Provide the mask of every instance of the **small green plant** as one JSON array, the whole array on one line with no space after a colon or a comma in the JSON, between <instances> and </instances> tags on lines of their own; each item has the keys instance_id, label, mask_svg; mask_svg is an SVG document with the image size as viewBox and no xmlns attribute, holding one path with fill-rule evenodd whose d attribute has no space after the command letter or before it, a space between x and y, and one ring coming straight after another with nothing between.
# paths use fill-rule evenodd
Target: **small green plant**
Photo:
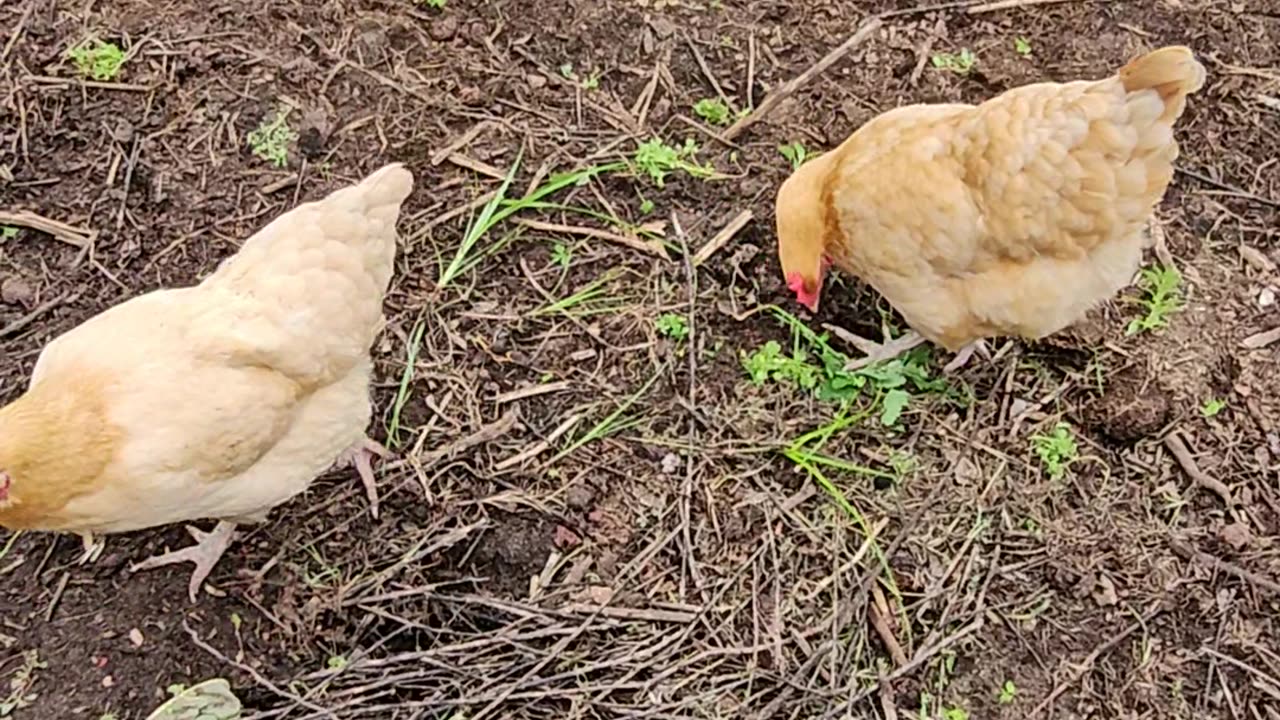
<instances>
[{"instance_id":1,"label":"small green plant","mask_svg":"<svg viewBox=\"0 0 1280 720\"><path fill-rule=\"evenodd\" d=\"M9 692L7 696L0 700L0 717L10 717L17 710L31 706L38 699L38 695L33 691L36 671L47 667L47 663L41 661L36 649L23 652L21 664L11 674L8 682Z\"/></svg>"},{"instance_id":2,"label":"small green plant","mask_svg":"<svg viewBox=\"0 0 1280 720\"><path fill-rule=\"evenodd\" d=\"M895 426L911 400L910 387L918 392L944 392L948 387L945 380L930 377L927 360L929 352L924 348L917 348L896 358L855 370L846 370L850 359L829 344L825 335L816 334L795 317L778 308L769 305L770 310L793 330L794 338L792 350L786 353L779 342L771 341L752 353L742 353L742 362L753 384L760 385L767 381L790 382L805 390L814 391L817 398L824 401L847 403L861 395L865 389L873 391L881 423L887 426ZM815 362L811 362L806 347L816 354Z\"/></svg>"},{"instance_id":3,"label":"small green plant","mask_svg":"<svg viewBox=\"0 0 1280 720\"><path fill-rule=\"evenodd\" d=\"M693 107L694 113L703 120L713 125L728 125L731 119L731 111L725 102L717 98L705 98L698 101Z\"/></svg>"},{"instance_id":4,"label":"small green plant","mask_svg":"<svg viewBox=\"0 0 1280 720\"><path fill-rule=\"evenodd\" d=\"M645 215L651 214L656 209L655 203L651 200L646 198L642 200L640 207L640 212Z\"/></svg>"},{"instance_id":5,"label":"small green plant","mask_svg":"<svg viewBox=\"0 0 1280 720\"><path fill-rule=\"evenodd\" d=\"M1211 418L1217 416L1226 408L1227 404L1225 400L1218 398L1213 398L1206 401L1201 408L1201 413L1204 418Z\"/></svg>"},{"instance_id":6,"label":"small green plant","mask_svg":"<svg viewBox=\"0 0 1280 720\"><path fill-rule=\"evenodd\" d=\"M247 141L254 155L278 167L286 167L288 158L288 146L299 137L289 126L287 120L289 113L289 108L282 108L269 118L264 117L260 125L248 134Z\"/></svg>"},{"instance_id":7,"label":"small green plant","mask_svg":"<svg viewBox=\"0 0 1280 720\"><path fill-rule=\"evenodd\" d=\"M19 231L17 227L10 226L4 225L6 226L0 226L0 240L7 240L16 237Z\"/></svg>"},{"instance_id":8,"label":"small green plant","mask_svg":"<svg viewBox=\"0 0 1280 720\"><path fill-rule=\"evenodd\" d=\"M551 261L562 268L568 268L572 260L573 250L561 242L556 242L553 247L551 253Z\"/></svg>"},{"instance_id":9,"label":"small green plant","mask_svg":"<svg viewBox=\"0 0 1280 720\"><path fill-rule=\"evenodd\" d=\"M942 715L943 720L969 720L969 713L965 710L959 707L945 708Z\"/></svg>"},{"instance_id":10,"label":"small green plant","mask_svg":"<svg viewBox=\"0 0 1280 720\"><path fill-rule=\"evenodd\" d=\"M1017 689L1015 683L1011 680L1006 680L997 693L997 703L1004 705L1012 704L1017 694Z\"/></svg>"},{"instance_id":11,"label":"small green plant","mask_svg":"<svg viewBox=\"0 0 1280 720\"><path fill-rule=\"evenodd\" d=\"M633 165L647 176L659 187L664 187L667 176L676 171L683 171L697 178L708 178L715 174L714 168L709 165L701 165L696 162L696 157L699 147L692 139L686 139L684 145L678 148L668 145L658 138L654 138L639 145L632 158Z\"/></svg>"},{"instance_id":12,"label":"small green plant","mask_svg":"<svg viewBox=\"0 0 1280 720\"><path fill-rule=\"evenodd\" d=\"M125 62L126 56L123 50L115 44L91 38L70 49L67 54L82 75L97 81L110 81L116 78Z\"/></svg>"},{"instance_id":13,"label":"small green plant","mask_svg":"<svg viewBox=\"0 0 1280 720\"><path fill-rule=\"evenodd\" d=\"M1030 41L1024 37L1016 37L1014 40L1014 49L1017 54L1025 57L1031 55L1032 51L1032 46Z\"/></svg>"},{"instance_id":14,"label":"small green plant","mask_svg":"<svg viewBox=\"0 0 1280 720\"><path fill-rule=\"evenodd\" d=\"M1070 427L1065 423L1059 423L1050 435L1036 435L1031 438L1032 447L1050 478L1055 481L1061 479L1065 473L1067 468L1078 456L1078 448Z\"/></svg>"},{"instance_id":15,"label":"small green plant","mask_svg":"<svg viewBox=\"0 0 1280 720\"><path fill-rule=\"evenodd\" d=\"M348 661L345 656L339 655L332 655L327 660L326 667L331 670L340 670L344 668L348 665Z\"/></svg>"},{"instance_id":16,"label":"small green plant","mask_svg":"<svg viewBox=\"0 0 1280 720\"><path fill-rule=\"evenodd\" d=\"M949 71L961 75L969 75L977 61L976 57L968 48L964 48L958 53L942 53L934 54L931 58L932 65L937 69Z\"/></svg>"},{"instance_id":17,"label":"small green plant","mask_svg":"<svg viewBox=\"0 0 1280 720\"><path fill-rule=\"evenodd\" d=\"M810 155L805 145L799 141L779 146L778 150L782 155L791 165L793 169L797 169L801 166L809 159Z\"/></svg>"},{"instance_id":18,"label":"small green plant","mask_svg":"<svg viewBox=\"0 0 1280 720\"><path fill-rule=\"evenodd\" d=\"M435 9L444 9L447 4L447 0L418 0L421 5Z\"/></svg>"},{"instance_id":19,"label":"small green plant","mask_svg":"<svg viewBox=\"0 0 1280 720\"><path fill-rule=\"evenodd\" d=\"M665 313L655 320L655 327L659 333L665 336L678 341L683 340L689 336L689 329L686 316L674 313Z\"/></svg>"},{"instance_id":20,"label":"small green plant","mask_svg":"<svg viewBox=\"0 0 1280 720\"><path fill-rule=\"evenodd\" d=\"M1144 316L1130 322L1126 330L1126 335L1133 335L1167 327L1170 316L1182 308L1180 287L1182 278L1179 271L1172 267L1151 267L1142 270L1139 284L1144 294L1137 301L1144 311Z\"/></svg>"},{"instance_id":21,"label":"small green plant","mask_svg":"<svg viewBox=\"0 0 1280 720\"><path fill-rule=\"evenodd\" d=\"M781 345L776 341L768 341L764 346L750 354L743 356L743 364L753 384L759 386L770 380L777 382L789 381L806 390L812 390L818 386L820 377L819 368L809 363L807 355L803 350L796 349L790 354L783 352Z\"/></svg>"},{"instance_id":22,"label":"small green plant","mask_svg":"<svg viewBox=\"0 0 1280 720\"><path fill-rule=\"evenodd\" d=\"M583 89L590 90L594 90L599 89L601 73L597 70L592 72L584 78L580 77L576 72L572 63L565 63L558 67L559 74L566 79L579 84Z\"/></svg>"}]
</instances>

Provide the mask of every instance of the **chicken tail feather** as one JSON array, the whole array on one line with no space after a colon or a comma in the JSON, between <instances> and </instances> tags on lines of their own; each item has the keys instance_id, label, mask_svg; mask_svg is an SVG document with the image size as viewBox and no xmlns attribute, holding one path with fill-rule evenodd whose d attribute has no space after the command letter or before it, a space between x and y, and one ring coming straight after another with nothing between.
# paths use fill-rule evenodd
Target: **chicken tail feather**
<instances>
[{"instance_id":1,"label":"chicken tail feather","mask_svg":"<svg viewBox=\"0 0 1280 720\"><path fill-rule=\"evenodd\" d=\"M1119 77L1126 91L1131 93L1154 89L1165 103L1165 111L1160 120L1173 121L1181 115L1185 107L1186 96L1196 92L1203 87L1206 77L1206 71L1190 49L1184 46L1169 46L1148 53L1129 62L1119 72Z\"/></svg>"}]
</instances>

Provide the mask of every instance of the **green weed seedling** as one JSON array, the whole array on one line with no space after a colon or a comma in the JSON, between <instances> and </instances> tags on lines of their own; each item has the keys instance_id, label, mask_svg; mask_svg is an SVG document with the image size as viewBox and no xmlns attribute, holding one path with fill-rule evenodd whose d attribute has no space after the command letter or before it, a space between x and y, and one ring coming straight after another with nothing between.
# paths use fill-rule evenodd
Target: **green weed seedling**
<instances>
[{"instance_id":1,"label":"green weed seedling","mask_svg":"<svg viewBox=\"0 0 1280 720\"><path fill-rule=\"evenodd\" d=\"M431 8L441 10L445 8L447 4L447 0L418 0L421 5Z\"/></svg>"},{"instance_id":2,"label":"green weed seedling","mask_svg":"<svg viewBox=\"0 0 1280 720\"><path fill-rule=\"evenodd\" d=\"M1201 407L1201 413L1204 418L1211 418L1216 416L1222 412L1227 406L1227 402L1219 398L1213 398L1206 401Z\"/></svg>"},{"instance_id":3,"label":"green weed seedling","mask_svg":"<svg viewBox=\"0 0 1280 720\"><path fill-rule=\"evenodd\" d=\"M1016 698L1017 690L1015 683L1011 680L1006 680L997 693L997 702L1002 705L1012 704Z\"/></svg>"},{"instance_id":4,"label":"green weed seedling","mask_svg":"<svg viewBox=\"0 0 1280 720\"><path fill-rule=\"evenodd\" d=\"M391 415L386 428L389 449L395 449L401 445L401 414L411 395L411 387L415 372L417 359L420 352L426 322L418 319L411 331L406 351L405 366L399 382L395 399L392 406Z\"/></svg>"},{"instance_id":5,"label":"green weed seedling","mask_svg":"<svg viewBox=\"0 0 1280 720\"><path fill-rule=\"evenodd\" d=\"M298 139L298 134L289 127L287 120L290 110L282 107L271 118L264 118L257 128L249 133L247 141L253 154L277 167L283 168L287 165L289 145Z\"/></svg>"},{"instance_id":6,"label":"green weed seedling","mask_svg":"<svg viewBox=\"0 0 1280 720\"><path fill-rule=\"evenodd\" d=\"M693 107L694 113L700 118L712 125L728 125L732 115L730 108L721 100L717 98L704 98L696 103Z\"/></svg>"},{"instance_id":7,"label":"green weed seedling","mask_svg":"<svg viewBox=\"0 0 1280 720\"><path fill-rule=\"evenodd\" d=\"M962 708L958 707L952 707L944 709L942 716L942 720L969 720L970 716L968 712Z\"/></svg>"},{"instance_id":8,"label":"green weed seedling","mask_svg":"<svg viewBox=\"0 0 1280 720\"><path fill-rule=\"evenodd\" d=\"M17 227L10 226L4 225L6 226L0 226L0 240L8 240L17 236L19 231Z\"/></svg>"},{"instance_id":9,"label":"green weed seedling","mask_svg":"<svg viewBox=\"0 0 1280 720\"><path fill-rule=\"evenodd\" d=\"M780 145L778 149L780 153L791 165L793 170L798 169L809 159L810 155L805 145L799 141L795 141L789 144Z\"/></svg>"},{"instance_id":10,"label":"green weed seedling","mask_svg":"<svg viewBox=\"0 0 1280 720\"><path fill-rule=\"evenodd\" d=\"M1050 435L1036 435L1031 438L1032 449L1039 458L1043 467L1052 480L1060 480L1065 473L1068 466L1078 458L1078 448L1070 427L1065 423L1059 423Z\"/></svg>"},{"instance_id":11,"label":"green weed seedling","mask_svg":"<svg viewBox=\"0 0 1280 720\"><path fill-rule=\"evenodd\" d=\"M91 38L68 50L67 54L81 74L96 81L112 81L118 76L126 60L125 52L118 45Z\"/></svg>"},{"instance_id":12,"label":"green weed seedling","mask_svg":"<svg viewBox=\"0 0 1280 720\"><path fill-rule=\"evenodd\" d=\"M1014 49L1017 54L1024 57L1031 55L1032 51L1032 46L1029 40L1024 37L1016 37L1014 40Z\"/></svg>"},{"instance_id":13,"label":"green weed seedling","mask_svg":"<svg viewBox=\"0 0 1280 720\"><path fill-rule=\"evenodd\" d=\"M687 318L682 315L674 313L665 313L657 318L655 322L655 327L658 332L663 335L677 341L683 340L688 337L689 333Z\"/></svg>"},{"instance_id":14,"label":"green weed seedling","mask_svg":"<svg viewBox=\"0 0 1280 720\"><path fill-rule=\"evenodd\" d=\"M1144 311L1144 315L1130 322L1125 333L1130 336L1167 327L1170 317L1182 308L1180 287L1182 278L1179 271L1172 267L1150 267L1142 270L1139 284L1144 294L1137 301Z\"/></svg>"},{"instance_id":15,"label":"green weed seedling","mask_svg":"<svg viewBox=\"0 0 1280 720\"><path fill-rule=\"evenodd\" d=\"M569 246L562 242L556 242L553 246L551 253L551 261L563 269L567 269L572 261L573 251Z\"/></svg>"},{"instance_id":16,"label":"green weed seedling","mask_svg":"<svg viewBox=\"0 0 1280 720\"><path fill-rule=\"evenodd\" d=\"M632 163L636 169L646 175L659 187L664 187L667 176L680 170L694 177L704 179L714 176L716 170L711 166L698 164L695 157L700 147L691 139L686 139L684 145L678 148L668 145L660 139L654 138L639 145L632 158Z\"/></svg>"},{"instance_id":17,"label":"green weed seedling","mask_svg":"<svg viewBox=\"0 0 1280 720\"><path fill-rule=\"evenodd\" d=\"M955 73L962 76L970 74L977 62L977 58L968 48L964 48L958 53L942 53L934 54L931 58L931 63L935 68Z\"/></svg>"}]
</instances>

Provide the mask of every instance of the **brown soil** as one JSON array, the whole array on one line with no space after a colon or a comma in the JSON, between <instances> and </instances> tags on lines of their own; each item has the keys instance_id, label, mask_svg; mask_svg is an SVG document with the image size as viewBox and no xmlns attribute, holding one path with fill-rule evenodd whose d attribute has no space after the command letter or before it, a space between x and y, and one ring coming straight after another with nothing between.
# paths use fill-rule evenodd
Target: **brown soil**
<instances>
[{"instance_id":1,"label":"brown soil","mask_svg":"<svg viewBox=\"0 0 1280 720\"><path fill-rule=\"evenodd\" d=\"M376 522L347 474L325 479L232 547L196 605L187 602L184 569L129 574L128 563L187 540L180 526L111 538L102 558L81 566L77 539L36 533L0 536L0 670L12 690L0 716L56 720L144 719L172 684L227 676L254 718L894 717L967 718L1280 718L1280 556L1280 366L1275 347L1248 351L1241 340L1277 325L1277 310L1258 301L1280 287L1279 114L1258 98L1280 96L1280 18L1265 0L1062 2L967 14L962 8L902 14L730 144L717 141L691 110L718 85L736 108L750 108L846 38L867 14L905 8L892 2L621 0L449 0L442 10L404 0L8 1L0 13L0 211L26 210L97 233L90 253L31 229L0 239L2 398L20 393L42 346L86 318L145 290L194 282L269 219L395 159L416 172L385 338L377 348L378 437L385 437L415 322L427 324L401 416L403 456L422 438L419 467L383 474L383 514ZM879 112L908 102L975 101L1027 82L1104 76L1139 50L1176 41L1196 48L1212 75L1181 125L1181 172L1160 210L1169 251L1185 276L1186 306L1163 331L1125 336L1137 308L1120 299L1068 334L975 363L959 383L974 402L919 398L892 432L871 420L834 434L822 452L882 473L879 479L831 469L825 476L866 521L860 524L776 450L831 419L836 408L781 384L751 385L738 357L791 334L755 305L788 302L772 251L772 193L790 170L779 144L828 148ZM695 140L724 177L705 182L677 173L663 187L615 173L552 198L638 223L665 220L671 263L598 239L527 230L448 289L434 283L462 237L470 203L491 190L525 147L512 196L548 173L621 158L648 136ZM690 288L673 216L696 249L745 208L755 219L697 272L693 339L675 343L654 331L655 318L691 308ZM847 277L812 320L873 336L887 307L874 293ZM65 50L92 35L127 49L125 69L108 83L82 84ZM245 138L283 106L299 134L282 169L253 156ZM1072 427L1080 453L1059 480L1048 477L1031 445L1062 421ZM604 277L609 312L568 317L531 312ZM1176 430L1201 472L1227 486L1234 506L1193 481L1165 441ZM877 593L886 596L885 623L912 665L900 671L871 619ZM928 67L928 55L967 48L979 59L966 76ZM503 464L576 416L581 417L534 462ZM1251 579L1177 554L1172 537L1245 571ZM557 391L499 404L502 393L559 381ZM612 415L617 430L555 457ZM583 215L547 210L542 221L589 226ZM868 527L880 525L877 552L858 553ZM1013 51L1015 36L1030 40L1029 56Z\"/></svg>"}]
</instances>

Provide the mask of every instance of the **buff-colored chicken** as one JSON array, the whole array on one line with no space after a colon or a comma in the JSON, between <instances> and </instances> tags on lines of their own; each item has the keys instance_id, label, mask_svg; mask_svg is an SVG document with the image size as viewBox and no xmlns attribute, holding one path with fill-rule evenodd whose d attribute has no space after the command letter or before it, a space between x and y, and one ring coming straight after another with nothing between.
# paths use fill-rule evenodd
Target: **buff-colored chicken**
<instances>
[{"instance_id":1,"label":"buff-colored chicken","mask_svg":"<svg viewBox=\"0 0 1280 720\"><path fill-rule=\"evenodd\" d=\"M335 464L356 464L376 517L377 501L371 459L386 452L364 434L370 419L370 348L383 322L382 301L392 275L400 206L413 188L412 174L399 165L389 165L359 183L283 214L256 234L199 286L152 291L99 314L51 342L39 356L28 391L0 412L0 524L8 528L75 532L90 542L93 534L124 532L196 519L219 519L212 533L188 528L198 544L139 563L137 570L184 561L196 564L189 586L191 600L233 538L235 524L262 521L271 509L307 489L312 480Z\"/></svg>"},{"instance_id":2,"label":"buff-colored chicken","mask_svg":"<svg viewBox=\"0 0 1280 720\"><path fill-rule=\"evenodd\" d=\"M1091 307L1113 296L1133 278L1149 239L1144 228L1171 181L1178 148L1172 133L1190 94L1203 87L1206 72L1187 47L1167 47L1139 57L1106 80L1034 84L1011 90L980 105L919 105L900 108L875 117L834 150L805 164L782 186L776 202L780 262L787 284L801 303L816 311L824 273L830 264L864 279L896 307L916 332L880 350L885 357L921 341L919 335L959 354L948 369L962 366L983 338L1010 335L1037 340L1077 322Z\"/></svg>"}]
</instances>

